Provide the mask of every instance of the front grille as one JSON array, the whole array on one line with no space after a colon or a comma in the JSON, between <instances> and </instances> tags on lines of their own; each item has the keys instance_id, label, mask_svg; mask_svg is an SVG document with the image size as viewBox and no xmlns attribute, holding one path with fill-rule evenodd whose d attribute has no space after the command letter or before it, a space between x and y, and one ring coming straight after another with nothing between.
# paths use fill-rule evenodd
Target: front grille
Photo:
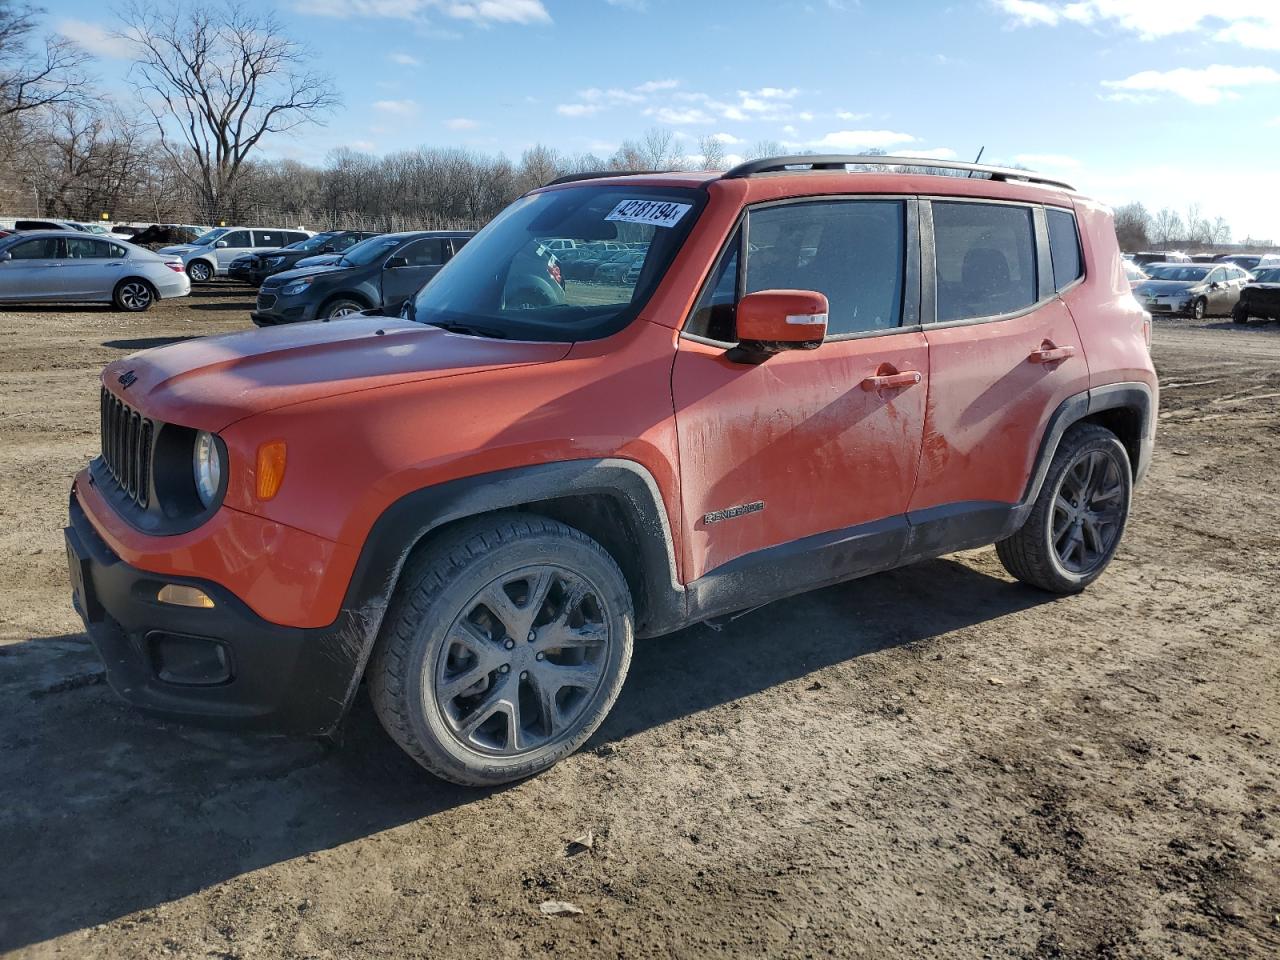
<instances>
[{"instance_id":1,"label":"front grille","mask_svg":"<svg viewBox=\"0 0 1280 960\"><path fill-rule=\"evenodd\" d=\"M154 422L145 418L103 387L100 400L101 434L101 455L108 472L130 499L140 507L146 508L149 497L149 474L154 433Z\"/></svg>"},{"instance_id":2,"label":"front grille","mask_svg":"<svg viewBox=\"0 0 1280 960\"><path fill-rule=\"evenodd\" d=\"M275 305L277 299L276 295L270 294L263 294L261 292L257 298L256 305L258 310L265 310L269 309Z\"/></svg>"}]
</instances>

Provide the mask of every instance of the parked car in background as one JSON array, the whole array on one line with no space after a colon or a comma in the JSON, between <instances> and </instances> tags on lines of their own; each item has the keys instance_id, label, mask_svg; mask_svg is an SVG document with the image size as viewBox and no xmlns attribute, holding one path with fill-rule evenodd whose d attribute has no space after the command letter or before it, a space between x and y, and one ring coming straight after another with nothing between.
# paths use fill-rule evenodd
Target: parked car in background
<instances>
[{"instance_id":1,"label":"parked car in background","mask_svg":"<svg viewBox=\"0 0 1280 960\"><path fill-rule=\"evenodd\" d=\"M163 247L157 252L179 256L182 260L187 273L193 282L207 282L217 276L225 276L231 264L238 256L258 250L273 250L312 236L310 231L257 227L222 227L207 232L190 243Z\"/></svg>"},{"instance_id":2,"label":"parked car in background","mask_svg":"<svg viewBox=\"0 0 1280 960\"><path fill-rule=\"evenodd\" d=\"M1188 257L1191 263L1213 263L1218 262L1218 256L1210 253L1202 253L1200 254L1193 254Z\"/></svg>"},{"instance_id":3,"label":"parked car in background","mask_svg":"<svg viewBox=\"0 0 1280 960\"><path fill-rule=\"evenodd\" d=\"M1159 263L1147 265L1149 279L1134 286L1133 291L1140 304L1152 314L1179 314L1201 319L1208 315L1224 315L1231 314L1249 277L1247 272L1233 264L1199 264Z\"/></svg>"},{"instance_id":4,"label":"parked car in background","mask_svg":"<svg viewBox=\"0 0 1280 960\"><path fill-rule=\"evenodd\" d=\"M146 228L139 226L120 224L115 224L110 228L109 235L115 239L121 239L132 242L133 239Z\"/></svg>"},{"instance_id":5,"label":"parked car in background","mask_svg":"<svg viewBox=\"0 0 1280 960\"><path fill-rule=\"evenodd\" d=\"M380 235L351 246L333 265L293 269L268 277L263 281L251 319L259 327L321 319L330 320L370 310L378 310L391 315L398 314L404 302L417 293L470 238L473 233L456 231L419 231Z\"/></svg>"},{"instance_id":6,"label":"parked car in background","mask_svg":"<svg viewBox=\"0 0 1280 960\"><path fill-rule=\"evenodd\" d=\"M1231 316L1234 322L1242 324L1252 319L1280 320L1280 263L1270 266L1261 266L1253 273L1252 278L1242 289L1240 298L1233 310Z\"/></svg>"},{"instance_id":7,"label":"parked car in background","mask_svg":"<svg viewBox=\"0 0 1280 960\"><path fill-rule=\"evenodd\" d=\"M315 254L341 254L358 242L380 234L373 232L351 231L328 231L290 244L280 249L243 254L232 261L228 269L228 277L258 286L267 277L293 268L302 260Z\"/></svg>"},{"instance_id":8,"label":"parked car in background","mask_svg":"<svg viewBox=\"0 0 1280 960\"><path fill-rule=\"evenodd\" d=\"M52 301L113 303L117 309L132 312L146 311L156 300L185 296L190 292L190 282L178 258L162 256L128 243L71 231L19 232L0 240L0 301Z\"/></svg>"},{"instance_id":9,"label":"parked car in background","mask_svg":"<svg viewBox=\"0 0 1280 960\"><path fill-rule=\"evenodd\" d=\"M1164 251L1162 252L1140 252L1133 254L1132 260L1141 267L1151 263L1191 263L1189 256L1177 251Z\"/></svg>"},{"instance_id":10,"label":"parked car in background","mask_svg":"<svg viewBox=\"0 0 1280 960\"><path fill-rule=\"evenodd\" d=\"M48 219L19 219L14 222L14 231L58 230L80 232L88 232L83 225L71 221Z\"/></svg>"},{"instance_id":11,"label":"parked car in background","mask_svg":"<svg viewBox=\"0 0 1280 960\"><path fill-rule=\"evenodd\" d=\"M1256 254L1228 254L1226 255L1219 255L1216 260L1223 263L1230 263L1240 267L1248 271L1252 271L1258 267L1264 255Z\"/></svg>"},{"instance_id":12,"label":"parked car in background","mask_svg":"<svg viewBox=\"0 0 1280 960\"><path fill-rule=\"evenodd\" d=\"M1136 286L1149 278L1148 273L1140 266L1135 263L1132 260L1126 259L1122 261L1122 268L1128 281L1129 281L1131 288Z\"/></svg>"}]
</instances>

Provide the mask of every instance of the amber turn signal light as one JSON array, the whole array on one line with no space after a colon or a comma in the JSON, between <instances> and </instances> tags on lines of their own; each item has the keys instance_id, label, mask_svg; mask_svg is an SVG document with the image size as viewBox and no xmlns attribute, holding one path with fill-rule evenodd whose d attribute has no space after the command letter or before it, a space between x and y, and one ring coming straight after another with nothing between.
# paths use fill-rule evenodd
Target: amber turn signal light
<instances>
[{"instance_id":1,"label":"amber turn signal light","mask_svg":"<svg viewBox=\"0 0 1280 960\"><path fill-rule=\"evenodd\" d=\"M167 584L158 591L157 600L162 603L188 607L209 609L215 606L214 601L200 589L185 585Z\"/></svg>"},{"instance_id":2,"label":"amber turn signal light","mask_svg":"<svg viewBox=\"0 0 1280 960\"><path fill-rule=\"evenodd\" d=\"M271 500L278 492L284 477L287 456L286 443L281 439L260 444L257 452L256 475L256 496L261 501Z\"/></svg>"}]
</instances>

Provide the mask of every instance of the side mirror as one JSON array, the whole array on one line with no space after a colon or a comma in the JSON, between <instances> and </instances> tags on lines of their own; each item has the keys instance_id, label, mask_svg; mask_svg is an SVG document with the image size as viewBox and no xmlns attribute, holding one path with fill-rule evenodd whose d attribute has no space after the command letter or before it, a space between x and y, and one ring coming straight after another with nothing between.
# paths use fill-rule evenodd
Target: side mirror
<instances>
[{"instance_id":1,"label":"side mirror","mask_svg":"<svg viewBox=\"0 0 1280 960\"><path fill-rule=\"evenodd\" d=\"M1215 281L1210 284L1210 289L1214 290L1218 289L1223 285L1219 282Z\"/></svg>"},{"instance_id":2,"label":"side mirror","mask_svg":"<svg viewBox=\"0 0 1280 960\"><path fill-rule=\"evenodd\" d=\"M394 269L408 266L407 258L403 256L392 256L387 259L384 264L384 269Z\"/></svg>"},{"instance_id":3,"label":"side mirror","mask_svg":"<svg viewBox=\"0 0 1280 960\"><path fill-rule=\"evenodd\" d=\"M0 251L0 263L9 261L12 259L12 255L9 250Z\"/></svg>"},{"instance_id":4,"label":"side mirror","mask_svg":"<svg viewBox=\"0 0 1280 960\"><path fill-rule=\"evenodd\" d=\"M214 244L218 248L228 248L228 242L223 240L219 240Z\"/></svg>"},{"instance_id":5,"label":"side mirror","mask_svg":"<svg viewBox=\"0 0 1280 960\"><path fill-rule=\"evenodd\" d=\"M829 307L826 295L815 291L795 290L766 290L745 295L737 304L736 319L738 344L725 354L733 362L759 364L781 351L800 349L816 349L825 340Z\"/></svg>"}]
</instances>

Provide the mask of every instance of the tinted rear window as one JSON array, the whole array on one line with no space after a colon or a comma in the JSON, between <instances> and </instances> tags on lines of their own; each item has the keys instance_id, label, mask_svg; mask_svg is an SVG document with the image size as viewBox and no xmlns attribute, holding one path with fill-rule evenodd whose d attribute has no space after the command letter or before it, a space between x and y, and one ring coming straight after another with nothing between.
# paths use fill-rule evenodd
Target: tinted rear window
<instances>
[{"instance_id":1,"label":"tinted rear window","mask_svg":"<svg viewBox=\"0 0 1280 960\"><path fill-rule=\"evenodd\" d=\"M1047 221L1055 286L1059 292L1081 276L1083 272L1079 239L1075 217L1072 213L1064 210L1047 208Z\"/></svg>"},{"instance_id":2,"label":"tinted rear window","mask_svg":"<svg viewBox=\"0 0 1280 960\"><path fill-rule=\"evenodd\" d=\"M1037 301L1034 231L1031 209L1020 205L946 202L935 201L932 205L934 226L937 285L937 320L941 322L1000 315L1024 309Z\"/></svg>"}]
</instances>

